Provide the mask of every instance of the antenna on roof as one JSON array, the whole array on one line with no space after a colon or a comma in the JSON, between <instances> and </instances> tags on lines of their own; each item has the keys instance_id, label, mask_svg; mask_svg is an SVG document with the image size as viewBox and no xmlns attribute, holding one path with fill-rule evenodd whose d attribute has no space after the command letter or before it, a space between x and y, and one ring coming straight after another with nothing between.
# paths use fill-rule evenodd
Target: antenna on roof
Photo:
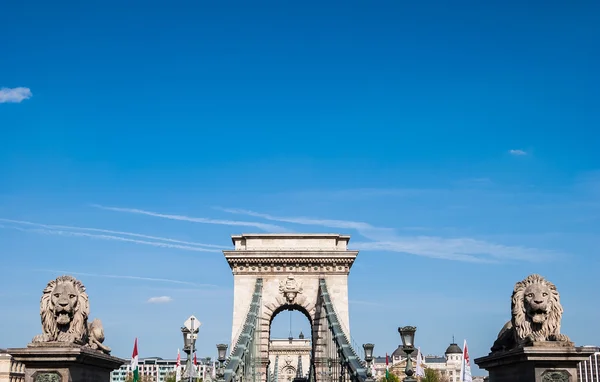
<instances>
[{"instance_id":1,"label":"antenna on roof","mask_svg":"<svg viewBox=\"0 0 600 382\"><path fill-rule=\"evenodd\" d=\"M453 334L452 338L452 342L454 345L455 341L455 338Z\"/></svg>"}]
</instances>

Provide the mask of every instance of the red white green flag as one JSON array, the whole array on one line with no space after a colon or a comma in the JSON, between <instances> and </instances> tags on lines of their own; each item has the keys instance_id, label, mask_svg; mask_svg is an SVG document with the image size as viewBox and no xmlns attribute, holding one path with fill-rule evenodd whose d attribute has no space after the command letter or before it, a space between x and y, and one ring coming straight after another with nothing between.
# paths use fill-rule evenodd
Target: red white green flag
<instances>
[{"instance_id":1,"label":"red white green flag","mask_svg":"<svg viewBox=\"0 0 600 382\"><path fill-rule=\"evenodd\" d=\"M460 381L463 382L472 382L472 379L470 363L470 359L467 346L467 342L465 338L463 348L463 359L461 364Z\"/></svg>"},{"instance_id":2,"label":"red white green flag","mask_svg":"<svg viewBox=\"0 0 600 382\"><path fill-rule=\"evenodd\" d=\"M180 350L178 349L176 365L176 382L179 382L181 379L181 365Z\"/></svg>"},{"instance_id":3,"label":"red white green flag","mask_svg":"<svg viewBox=\"0 0 600 382\"><path fill-rule=\"evenodd\" d=\"M389 358L387 352L386 355L386 380L389 380Z\"/></svg>"},{"instance_id":4,"label":"red white green flag","mask_svg":"<svg viewBox=\"0 0 600 382\"><path fill-rule=\"evenodd\" d=\"M138 358L138 356L137 337L136 339L135 337L134 347L131 360L131 368L133 375L133 382L138 382L139 380Z\"/></svg>"}]
</instances>

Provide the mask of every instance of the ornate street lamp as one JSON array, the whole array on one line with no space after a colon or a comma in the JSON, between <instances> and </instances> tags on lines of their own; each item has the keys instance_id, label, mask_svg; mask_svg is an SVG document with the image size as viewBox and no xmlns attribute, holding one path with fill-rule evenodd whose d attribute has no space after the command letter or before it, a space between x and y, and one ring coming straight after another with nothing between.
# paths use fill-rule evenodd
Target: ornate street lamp
<instances>
[{"instance_id":1,"label":"ornate street lamp","mask_svg":"<svg viewBox=\"0 0 600 382\"><path fill-rule=\"evenodd\" d=\"M365 360L368 364L369 363L373 360L373 356L374 344L368 343L362 345L365 353Z\"/></svg>"},{"instance_id":2,"label":"ornate street lamp","mask_svg":"<svg viewBox=\"0 0 600 382\"><path fill-rule=\"evenodd\" d=\"M223 369L224 365L223 365L226 359L226 354L228 346L227 344L217 344L218 358L219 366L217 374L217 379L222 381L223 377Z\"/></svg>"},{"instance_id":3,"label":"ornate street lamp","mask_svg":"<svg viewBox=\"0 0 600 382\"><path fill-rule=\"evenodd\" d=\"M187 355L187 359L185 372L190 382L191 382L196 373L192 361L192 355L195 351L195 343L197 338L197 334L201 325L201 323L196 317L192 315L185 321L184 326L180 329L183 335L184 343L184 351Z\"/></svg>"},{"instance_id":4,"label":"ornate street lamp","mask_svg":"<svg viewBox=\"0 0 600 382\"><path fill-rule=\"evenodd\" d=\"M363 344L363 348L365 353L365 360L367 364L367 381L371 382L372 380L373 382L373 377L371 369L371 363L373 360L373 354L374 344L370 343L366 343L368 344Z\"/></svg>"},{"instance_id":5,"label":"ornate street lamp","mask_svg":"<svg viewBox=\"0 0 600 382\"><path fill-rule=\"evenodd\" d=\"M218 361L222 364L226 359L226 353L228 346L227 344L219 344L215 346L217 346L218 354Z\"/></svg>"},{"instance_id":6,"label":"ornate street lamp","mask_svg":"<svg viewBox=\"0 0 600 382\"><path fill-rule=\"evenodd\" d=\"M403 349L407 356L407 362L405 371L406 377L403 382L417 382L412 376L414 372L412 368L411 356L410 355L414 350L414 340L416 329L416 327L412 326L407 326L403 327L399 327L398 330L402 341Z\"/></svg>"}]
</instances>

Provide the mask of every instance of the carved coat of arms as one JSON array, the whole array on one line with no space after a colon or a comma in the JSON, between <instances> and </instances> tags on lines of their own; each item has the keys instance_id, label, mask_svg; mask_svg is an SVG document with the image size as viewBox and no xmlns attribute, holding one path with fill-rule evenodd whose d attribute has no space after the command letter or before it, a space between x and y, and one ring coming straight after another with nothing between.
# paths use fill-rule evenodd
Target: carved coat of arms
<instances>
[{"instance_id":1,"label":"carved coat of arms","mask_svg":"<svg viewBox=\"0 0 600 382\"><path fill-rule=\"evenodd\" d=\"M298 293L302 293L303 287L302 289L302 284L297 281L294 277L290 275L287 279L280 282L279 290L284 296L289 304L293 304Z\"/></svg>"}]
</instances>

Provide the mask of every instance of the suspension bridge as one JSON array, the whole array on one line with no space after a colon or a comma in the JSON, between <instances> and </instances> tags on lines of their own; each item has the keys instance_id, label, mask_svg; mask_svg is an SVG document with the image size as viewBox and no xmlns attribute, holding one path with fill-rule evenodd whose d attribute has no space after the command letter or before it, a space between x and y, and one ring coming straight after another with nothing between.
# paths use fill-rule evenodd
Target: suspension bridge
<instances>
[{"instance_id":1,"label":"suspension bridge","mask_svg":"<svg viewBox=\"0 0 600 382\"><path fill-rule=\"evenodd\" d=\"M334 234L245 234L232 236L234 250L223 251L234 275L234 302L231 344L232 348L224 366L224 382L280 382L278 358L271 365L270 356L270 328L274 317L282 311L295 310L304 314L311 324L311 341L310 364L306 375L297 374L295 381L364 382L368 379L367 367L360 348L351 339L349 328L348 297L348 274L359 252L348 249L349 236Z\"/></svg>"}]
</instances>

